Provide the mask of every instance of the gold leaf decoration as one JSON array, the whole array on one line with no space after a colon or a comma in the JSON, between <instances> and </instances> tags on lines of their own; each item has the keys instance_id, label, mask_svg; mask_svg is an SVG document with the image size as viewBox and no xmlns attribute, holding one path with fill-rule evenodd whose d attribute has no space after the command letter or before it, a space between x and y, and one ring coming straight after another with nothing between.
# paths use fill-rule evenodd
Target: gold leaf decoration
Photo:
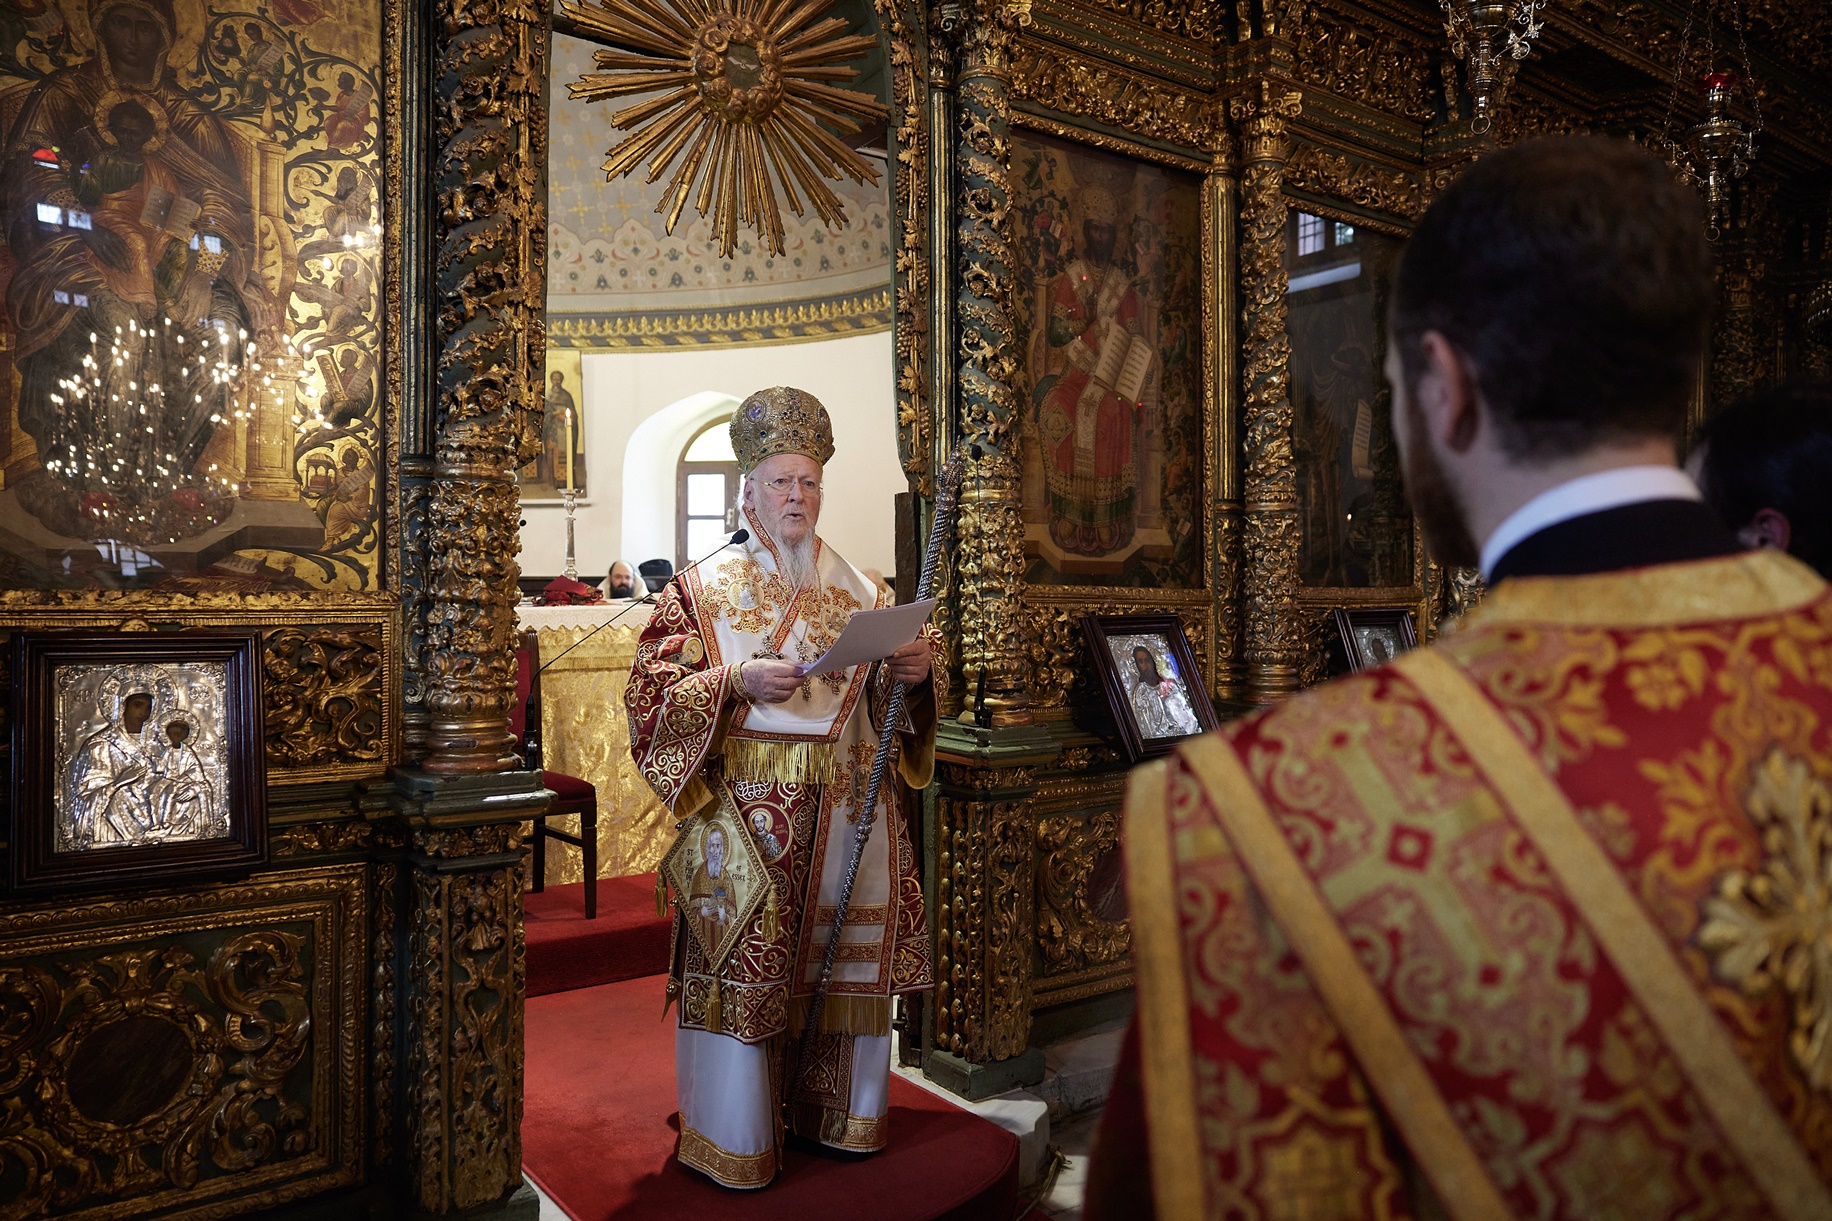
<instances>
[{"instance_id":1,"label":"gold leaf decoration","mask_svg":"<svg viewBox=\"0 0 1832 1221\"><path fill-rule=\"evenodd\" d=\"M888 109L875 98L833 85L859 75L842 62L864 56L876 43L870 36L848 34L842 17L821 17L831 0L571 0L560 7L582 36L608 44L593 56L600 70L568 85L573 98L590 102L639 94L655 94L612 115L615 127L633 133L610 150L603 166L608 179L629 174L648 158L647 182L654 183L680 160L655 211L664 213L669 234L691 196L700 215L710 218L727 257L735 250L739 223L755 228L776 255L784 253L784 230L777 198L779 188L796 216L803 215L803 193L824 223L835 228L846 223L844 207L825 181L845 175L857 183L878 183L879 172L833 132L858 133L861 120L888 121Z\"/></svg>"}]
</instances>

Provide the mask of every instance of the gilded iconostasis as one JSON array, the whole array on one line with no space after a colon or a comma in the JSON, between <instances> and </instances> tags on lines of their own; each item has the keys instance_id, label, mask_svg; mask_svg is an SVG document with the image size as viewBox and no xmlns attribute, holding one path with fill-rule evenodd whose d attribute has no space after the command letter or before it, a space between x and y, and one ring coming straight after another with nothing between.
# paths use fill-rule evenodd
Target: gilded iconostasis
<instances>
[{"instance_id":1,"label":"gilded iconostasis","mask_svg":"<svg viewBox=\"0 0 1832 1221\"><path fill-rule=\"evenodd\" d=\"M377 9L301 0L207 8L200 0L62 1L10 7L0 52L0 127L8 132L0 195L7 239L0 253L0 383L6 420L0 426L0 589L80 589L368 591L381 585L382 433L377 367L382 346L379 79L381 24Z\"/></svg>"}]
</instances>

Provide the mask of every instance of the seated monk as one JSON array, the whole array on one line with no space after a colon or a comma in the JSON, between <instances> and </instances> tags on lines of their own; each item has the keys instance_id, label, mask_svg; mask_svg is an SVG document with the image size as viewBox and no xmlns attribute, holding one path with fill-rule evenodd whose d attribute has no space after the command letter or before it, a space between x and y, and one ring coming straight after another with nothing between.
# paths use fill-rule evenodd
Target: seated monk
<instances>
[{"instance_id":1,"label":"seated monk","mask_svg":"<svg viewBox=\"0 0 1832 1221\"><path fill-rule=\"evenodd\" d=\"M1090 1167L1089 1218L1832 1218L1832 888L1832 595L1809 567L1777 551L1743 552L1675 463L1715 295L1700 201L1655 156L1626 142L1567 136L1486 153L1431 205L1401 258L1393 286L1387 373L1407 490L1434 558L1448 566L1479 565L1491 592L1436 644L1290 699L1197 739L1131 776L1124 828L1138 1007Z\"/></svg>"}]
</instances>

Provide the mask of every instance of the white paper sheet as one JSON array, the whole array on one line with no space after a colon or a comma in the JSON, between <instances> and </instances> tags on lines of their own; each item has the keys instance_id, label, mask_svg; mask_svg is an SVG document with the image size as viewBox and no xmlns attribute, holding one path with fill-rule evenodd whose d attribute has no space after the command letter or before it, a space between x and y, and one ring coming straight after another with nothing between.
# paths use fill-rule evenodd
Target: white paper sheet
<instances>
[{"instance_id":1,"label":"white paper sheet","mask_svg":"<svg viewBox=\"0 0 1832 1221\"><path fill-rule=\"evenodd\" d=\"M848 667L880 660L915 640L937 604L937 599L931 598L912 603L882 609L855 612L831 647L818 659L799 668L799 673L804 677L821 675Z\"/></svg>"}]
</instances>

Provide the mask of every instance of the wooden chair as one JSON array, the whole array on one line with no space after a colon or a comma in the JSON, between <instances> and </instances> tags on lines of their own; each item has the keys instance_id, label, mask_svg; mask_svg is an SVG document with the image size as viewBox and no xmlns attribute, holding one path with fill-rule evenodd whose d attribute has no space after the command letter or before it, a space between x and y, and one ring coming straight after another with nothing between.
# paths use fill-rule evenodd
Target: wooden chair
<instances>
[{"instance_id":1,"label":"wooden chair","mask_svg":"<svg viewBox=\"0 0 1832 1221\"><path fill-rule=\"evenodd\" d=\"M532 891L543 892L547 839L554 839L581 849L583 859L585 915L588 920L596 918L597 830L597 802L595 786L580 778L542 767L540 671L538 636L534 630L521 631L517 651L517 686L512 722L527 768L541 771L543 786L556 794L545 815L535 817L532 850ZM580 815L580 833L576 835L548 827L548 819L574 813Z\"/></svg>"}]
</instances>

